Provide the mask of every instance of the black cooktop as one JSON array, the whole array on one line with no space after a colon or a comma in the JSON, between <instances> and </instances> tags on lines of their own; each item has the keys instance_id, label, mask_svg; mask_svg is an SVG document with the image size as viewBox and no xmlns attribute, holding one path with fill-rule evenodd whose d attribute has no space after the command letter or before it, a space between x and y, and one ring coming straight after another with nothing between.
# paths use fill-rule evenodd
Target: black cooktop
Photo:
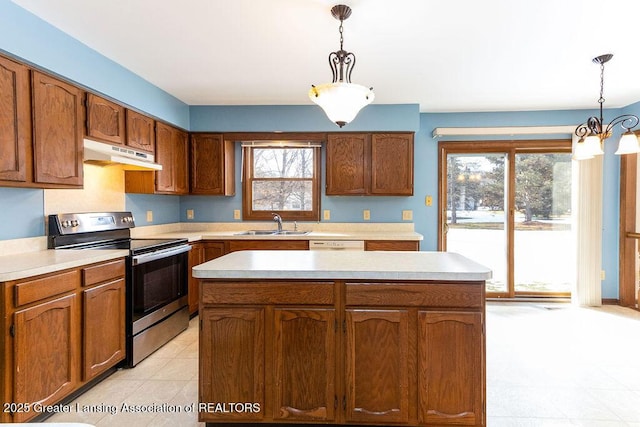
<instances>
[{"instance_id":1,"label":"black cooktop","mask_svg":"<svg viewBox=\"0 0 640 427\"><path fill-rule=\"evenodd\" d=\"M187 239L120 239L122 240L104 241L98 241L74 246L73 249L125 249L130 250L131 254L136 254L143 253L175 246L187 243Z\"/></svg>"}]
</instances>

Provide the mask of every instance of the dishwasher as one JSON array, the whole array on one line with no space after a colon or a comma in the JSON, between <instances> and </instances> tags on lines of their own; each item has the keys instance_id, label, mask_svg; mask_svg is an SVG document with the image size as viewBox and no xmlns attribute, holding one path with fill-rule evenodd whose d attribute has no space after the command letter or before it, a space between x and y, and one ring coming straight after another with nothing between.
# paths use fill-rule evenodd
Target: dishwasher
<instances>
[{"instance_id":1,"label":"dishwasher","mask_svg":"<svg viewBox=\"0 0 640 427\"><path fill-rule=\"evenodd\" d=\"M354 251L364 251L364 241L344 240L309 240L309 250L331 250Z\"/></svg>"}]
</instances>

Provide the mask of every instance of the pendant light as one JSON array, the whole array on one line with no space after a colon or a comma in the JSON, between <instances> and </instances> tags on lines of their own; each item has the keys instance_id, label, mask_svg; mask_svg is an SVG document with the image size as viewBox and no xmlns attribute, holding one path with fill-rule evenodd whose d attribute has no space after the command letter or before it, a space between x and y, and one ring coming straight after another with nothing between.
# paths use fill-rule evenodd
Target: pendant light
<instances>
[{"instance_id":1,"label":"pendant light","mask_svg":"<svg viewBox=\"0 0 640 427\"><path fill-rule=\"evenodd\" d=\"M578 126L575 131L576 136L580 138L574 147L573 159L578 160L583 160L590 159L598 155L604 154L602 146L605 140L611 136L613 128L619 123L625 131L619 142L618 148L615 154L619 155L636 153L640 152L640 144L637 137L631 130L637 126L639 122L638 116L632 115L622 115L615 118L605 127L603 117L603 105L605 100L603 96L604 80L604 64L610 60L613 56L612 54L604 54L593 59L593 62L600 65L601 70L600 79L600 97L598 101L600 105L600 117L593 116L588 118L586 122Z\"/></svg>"},{"instance_id":2,"label":"pendant light","mask_svg":"<svg viewBox=\"0 0 640 427\"><path fill-rule=\"evenodd\" d=\"M308 93L310 99L324 110L329 119L337 124L341 128L353 120L361 109L372 102L374 98L373 88L351 83L351 75L356 59L354 53L343 50L343 22L351 15L352 9L345 5L336 5L331 10L332 16L340 21L339 31L340 35L340 50L329 53L329 63L333 76L332 82L315 86L314 84Z\"/></svg>"}]
</instances>

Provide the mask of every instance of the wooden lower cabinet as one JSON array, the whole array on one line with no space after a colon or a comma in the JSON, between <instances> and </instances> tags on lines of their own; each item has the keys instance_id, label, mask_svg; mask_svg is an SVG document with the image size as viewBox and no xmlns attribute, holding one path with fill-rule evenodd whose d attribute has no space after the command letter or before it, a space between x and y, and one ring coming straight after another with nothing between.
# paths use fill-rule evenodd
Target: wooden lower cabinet
<instances>
[{"instance_id":1,"label":"wooden lower cabinet","mask_svg":"<svg viewBox=\"0 0 640 427\"><path fill-rule=\"evenodd\" d=\"M64 398L107 370L117 365L125 356L125 280L125 259L120 259L35 277L0 283L0 310L3 314L0 330L2 338L2 357L0 361L0 395L3 402L21 404L0 413L0 422L25 422L43 413L36 407L57 404Z\"/></svg>"},{"instance_id":2,"label":"wooden lower cabinet","mask_svg":"<svg viewBox=\"0 0 640 427\"><path fill-rule=\"evenodd\" d=\"M250 308L218 308L206 309L200 314L201 328L199 368L199 393L201 405L205 405L205 410L201 406L200 421L224 421L243 420L254 421L261 420L264 415L265 389L265 309L260 306ZM233 402L238 402L259 405L251 410L238 410L226 406Z\"/></svg>"},{"instance_id":3,"label":"wooden lower cabinet","mask_svg":"<svg viewBox=\"0 0 640 427\"><path fill-rule=\"evenodd\" d=\"M305 308L293 309L275 308L274 313L274 336L273 340L274 350L274 401L273 416L274 420L324 421L331 421L335 419L336 394L335 381L336 358L335 345L335 309Z\"/></svg>"},{"instance_id":4,"label":"wooden lower cabinet","mask_svg":"<svg viewBox=\"0 0 640 427\"><path fill-rule=\"evenodd\" d=\"M406 423L409 419L409 376L415 377L409 370L409 318L407 310L357 310L347 309L346 314L346 378L348 378L346 390L346 418L347 422ZM411 368L415 369L415 363L411 363Z\"/></svg>"},{"instance_id":5,"label":"wooden lower cabinet","mask_svg":"<svg viewBox=\"0 0 640 427\"><path fill-rule=\"evenodd\" d=\"M83 303L84 307L83 326L83 372L82 379L86 381L92 379L112 367L125 358L125 295L126 291L124 278L120 278L113 281L102 284L83 291Z\"/></svg>"},{"instance_id":6,"label":"wooden lower cabinet","mask_svg":"<svg viewBox=\"0 0 640 427\"><path fill-rule=\"evenodd\" d=\"M483 283L396 282L293 281L254 279L231 281L203 280L201 284L200 383L200 420L212 423L238 422L257 423L309 423L363 425L445 426L450 425L485 426L485 375L484 300ZM241 402L255 404L251 409L233 413L205 404L213 402Z\"/></svg>"},{"instance_id":7,"label":"wooden lower cabinet","mask_svg":"<svg viewBox=\"0 0 640 427\"><path fill-rule=\"evenodd\" d=\"M80 382L79 363L80 358L79 349L80 338L79 333L79 304L76 294L70 294L17 311L13 315L15 333L13 383L13 399L5 402L10 402L30 404L29 411L16 411L13 416L13 422L23 422L39 414L32 410L34 404L49 405L53 404L69 394L77 388Z\"/></svg>"},{"instance_id":8,"label":"wooden lower cabinet","mask_svg":"<svg viewBox=\"0 0 640 427\"><path fill-rule=\"evenodd\" d=\"M418 316L419 339L418 344L418 371L419 419L421 423L432 425L467 425L471 426L482 425L484 409L484 395L473 390L483 390L485 381L483 354L467 350L475 348L484 348L482 313L438 311L419 311Z\"/></svg>"}]
</instances>

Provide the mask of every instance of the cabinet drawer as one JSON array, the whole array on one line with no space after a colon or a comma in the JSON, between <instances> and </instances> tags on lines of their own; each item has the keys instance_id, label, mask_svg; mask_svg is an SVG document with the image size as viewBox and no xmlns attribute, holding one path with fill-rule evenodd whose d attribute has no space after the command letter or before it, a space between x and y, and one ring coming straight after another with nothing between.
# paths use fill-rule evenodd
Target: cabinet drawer
<instances>
[{"instance_id":1,"label":"cabinet drawer","mask_svg":"<svg viewBox=\"0 0 640 427\"><path fill-rule=\"evenodd\" d=\"M465 308L483 308L484 294L484 282L453 283L439 282L424 282L419 284L409 283L346 283L346 306L389 306L412 307L442 307Z\"/></svg>"},{"instance_id":2,"label":"cabinet drawer","mask_svg":"<svg viewBox=\"0 0 640 427\"><path fill-rule=\"evenodd\" d=\"M124 259L119 259L115 261L90 266L82 269L83 286L89 286L119 277L123 277L125 273L125 263Z\"/></svg>"},{"instance_id":3,"label":"cabinet drawer","mask_svg":"<svg viewBox=\"0 0 640 427\"><path fill-rule=\"evenodd\" d=\"M370 251L419 251L419 241L373 241L365 241L365 250Z\"/></svg>"},{"instance_id":4,"label":"cabinet drawer","mask_svg":"<svg viewBox=\"0 0 640 427\"><path fill-rule=\"evenodd\" d=\"M278 304L299 304L330 305L334 304L334 282L328 282L211 282L201 281L201 299L204 304L257 304L261 305Z\"/></svg>"},{"instance_id":5,"label":"cabinet drawer","mask_svg":"<svg viewBox=\"0 0 640 427\"><path fill-rule=\"evenodd\" d=\"M79 283L80 277L78 269L66 272L39 278L15 284L15 302L16 306L20 306L44 299L67 292L74 291Z\"/></svg>"}]
</instances>

